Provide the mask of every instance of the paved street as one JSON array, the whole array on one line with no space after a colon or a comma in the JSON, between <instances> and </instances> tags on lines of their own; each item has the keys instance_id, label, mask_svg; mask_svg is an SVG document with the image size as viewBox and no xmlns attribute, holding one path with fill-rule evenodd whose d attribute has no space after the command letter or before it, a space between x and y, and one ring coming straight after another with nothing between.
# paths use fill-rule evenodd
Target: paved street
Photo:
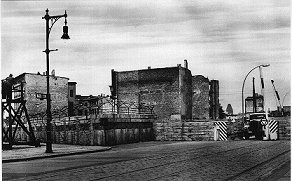
<instances>
[{"instance_id":1,"label":"paved street","mask_svg":"<svg viewBox=\"0 0 292 181\"><path fill-rule=\"evenodd\" d=\"M204 142L157 142L141 143L126 145L121 145L114 147L109 151L79 155L50 158L22 162L6 163L2 164L3 180L252 180L271 179L276 180L284 176L290 180L290 175L286 174L290 169L290 141L251 141Z\"/></svg>"}]
</instances>

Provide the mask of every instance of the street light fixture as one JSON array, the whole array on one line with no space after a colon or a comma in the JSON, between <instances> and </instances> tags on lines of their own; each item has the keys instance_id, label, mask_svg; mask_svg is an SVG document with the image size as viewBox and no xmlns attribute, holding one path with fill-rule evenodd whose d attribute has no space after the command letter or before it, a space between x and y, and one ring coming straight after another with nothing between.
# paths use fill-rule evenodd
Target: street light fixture
<instances>
[{"instance_id":1,"label":"street light fixture","mask_svg":"<svg viewBox=\"0 0 292 181\"><path fill-rule=\"evenodd\" d=\"M288 92L284 95L283 99L282 104L283 107L284 105L284 101L286 97L290 92Z\"/></svg>"},{"instance_id":2,"label":"street light fixture","mask_svg":"<svg viewBox=\"0 0 292 181\"><path fill-rule=\"evenodd\" d=\"M243 118L242 118L244 122L245 115L244 106L244 95L243 91L244 93L244 88L245 82L248 76L251 72L257 68L264 67L268 67L271 65L269 64L261 64L263 65L259 65L250 70L245 77L244 82L243 80L242 91L242 110Z\"/></svg>"},{"instance_id":3,"label":"street light fixture","mask_svg":"<svg viewBox=\"0 0 292 181\"><path fill-rule=\"evenodd\" d=\"M66 10L64 15L51 16L48 14L49 10L47 8L45 16L41 18L46 20L46 50L44 51L42 51L46 53L46 61L47 69L46 73L47 83L47 97L46 95L47 103L47 128L46 132L47 134L46 153L52 153L52 146L51 127L51 122L52 118L51 111L51 101L49 85L49 53L52 51L56 51L59 49L51 50L49 48L49 35L53 26L56 21L63 17L65 17L65 26L63 26L63 34L61 38L64 39L70 39L68 32L67 19L66 21L67 15ZM49 24L49 23L50 19L52 23L50 27Z\"/></svg>"},{"instance_id":4,"label":"street light fixture","mask_svg":"<svg viewBox=\"0 0 292 181\"><path fill-rule=\"evenodd\" d=\"M70 38L68 34L68 29L66 17L65 18L65 25L63 27L63 34L61 38L62 39L70 39ZM66 10L65 13L66 15Z\"/></svg>"}]
</instances>

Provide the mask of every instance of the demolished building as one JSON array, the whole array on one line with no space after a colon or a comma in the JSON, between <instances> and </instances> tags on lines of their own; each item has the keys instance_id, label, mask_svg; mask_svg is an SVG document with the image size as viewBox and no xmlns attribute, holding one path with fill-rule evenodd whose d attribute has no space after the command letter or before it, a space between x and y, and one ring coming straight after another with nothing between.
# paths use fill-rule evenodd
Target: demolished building
<instances>
[{"instance_id":1,"label":"demolished building","mask_svg":"<svg viewBox=\"0 0 292 181\"><path fill-rule=\"evenodd\" d=\"M201 75L197 75L193 76L187 66L187 62L185 62L185 68L179 64L175 67L157 68L153 69L149 68L140 70L126 71L117 72L119 71L112 70L112 85L113 89L112 94L119 101L135 102L139 104L154 105L154 113L161 119L174 117L180 119L218 119L219 115L219 80L211 80Z\"/></svg>"}]
</instances>

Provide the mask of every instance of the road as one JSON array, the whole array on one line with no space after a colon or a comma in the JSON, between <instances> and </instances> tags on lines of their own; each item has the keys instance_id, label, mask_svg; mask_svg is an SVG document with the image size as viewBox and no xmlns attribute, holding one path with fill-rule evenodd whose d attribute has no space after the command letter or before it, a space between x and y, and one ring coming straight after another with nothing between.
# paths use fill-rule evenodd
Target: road
<instances>
[{"instance_id":1,"label":"road","mask_svg":"<svg viewBox=\"0 0 292 181\"><path fill-rule=\"evenodd\" d=\"M290 141L261 141L245 140L246 141L208 142L150 142L116 146L110 151L45 159L34 160L24 162L6 163L2 164L2 176L3 180L258 180L262 179L269 180L276 180L283 175L283 170L290 170Z\"/></svg>"}]
</instances>

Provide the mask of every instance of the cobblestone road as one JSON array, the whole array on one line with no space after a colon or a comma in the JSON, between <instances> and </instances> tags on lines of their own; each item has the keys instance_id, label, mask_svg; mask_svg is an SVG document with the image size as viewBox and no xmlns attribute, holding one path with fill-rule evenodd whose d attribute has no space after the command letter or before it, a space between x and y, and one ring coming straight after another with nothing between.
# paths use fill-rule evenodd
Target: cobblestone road
<instances>
[{"instance_id":1,"label":"cobblestone road","mask_svg":"<svg viewBox=\"0 0 292 181\"><path fill-rule=\"evenodd\" d=\"M290 141L228 141L226 142L180 142L168 144L141 144L137 147L131 145L118 147L106 152L46 159L26 162L12 163L2 164L3 180L104 180L260 180L265 178L277 168L279 168L290 161Z\"/></svg>"}]
</instances>

